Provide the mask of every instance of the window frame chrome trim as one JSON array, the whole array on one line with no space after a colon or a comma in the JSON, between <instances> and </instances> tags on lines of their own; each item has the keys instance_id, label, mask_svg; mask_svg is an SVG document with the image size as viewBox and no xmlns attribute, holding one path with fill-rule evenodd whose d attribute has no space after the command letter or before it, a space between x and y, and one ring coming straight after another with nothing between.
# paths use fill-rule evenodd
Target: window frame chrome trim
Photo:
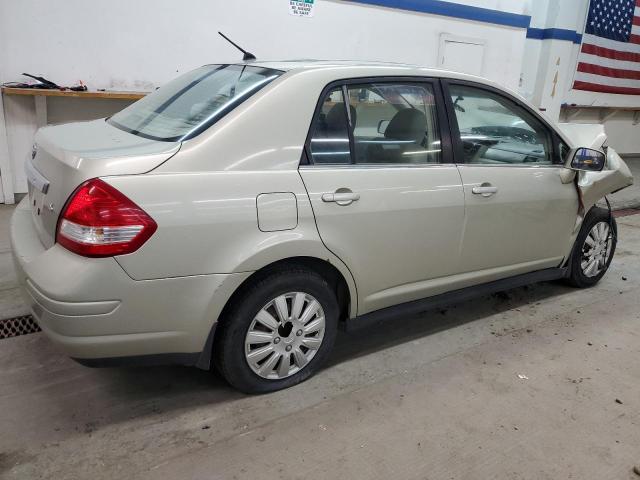
<instances>
[{"instance_id":1,"label":"window frame chrome trim","mask_svg":"<svg viewBox=\"0 0 640 480\"><path fill-rule=\"evenodd\" d=\"M460 166L453 163L444 163L416 164L400 164L388 163L386 164L314 164L300 165L299 169L303 170L324 169L378 169L390 169L407 168L411 169L424 168L456 168Z\"/></svg>"},{"instance_id":2,"label":"window frame chrome trim","mask_svg":"<svg viewBox=\"0 0 640 480\"><path fill-rule=\"evenodd\" d=\"M535 165L519 164L518 163L512 164L504 163L506 164L492 164L470 163L460 163L455 165L459 167L485 167L494 168L498 167L515 168L567 168L562 164L539 164Z\"/></svg>"}]
</instances>

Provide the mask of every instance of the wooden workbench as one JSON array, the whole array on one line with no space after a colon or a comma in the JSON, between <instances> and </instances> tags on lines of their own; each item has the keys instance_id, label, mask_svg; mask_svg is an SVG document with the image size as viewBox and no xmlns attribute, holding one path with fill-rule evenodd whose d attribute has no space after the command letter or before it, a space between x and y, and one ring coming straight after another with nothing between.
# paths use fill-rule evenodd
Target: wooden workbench
<instances>
[{"instance_id":1,"label":"wooden workbench","mask_svg":"<svg viewBox=\"0 0 640 480\"><path fill-rule=\"evenodd\" d=\"M30 96L34 98L36 121L38 127L47 125L47 105L46 101L47 97L58 97L71 98L94 99L130 100L134 101L143 98L148 92L107 91L78 91L47 89L25 88L1 87L1 94L9 96Z\"/></svg>"},{"instance_id":2,"label":"wooden workbench","mask_svg":"<svg viewBox=\"0 0 640 480\"><path fill-rule=\"evenodd\" d=\"M86 91L56 90L46 89L24 88L2 87L2 94L7 95L16 95L40 97L60 97L83 98L121 99L130 100L137 100L144 97L147 93L145 92L106 91Z\"/></svg>"}]
</instances>

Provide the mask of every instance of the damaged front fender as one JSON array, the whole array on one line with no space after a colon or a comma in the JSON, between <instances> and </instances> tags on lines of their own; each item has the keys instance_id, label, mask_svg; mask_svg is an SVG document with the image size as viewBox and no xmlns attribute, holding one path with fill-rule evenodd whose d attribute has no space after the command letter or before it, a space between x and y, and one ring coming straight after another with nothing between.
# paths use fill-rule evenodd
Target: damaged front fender
<instances>
[{"instance_id":1,"label":"damaged front fender","mask_svg":"<svg viewBox=\"0 0 640 480\"><path fill-rule=\"evenodd\" d=\"M613 148L602 147L606 143L607 137L603 124L580 124L565 123L557 125L574 147L566 160L565 168L561 175L562 183L574 182L580 199L580 208L576 226L579 226L586 213L594 205L606 195L616 192L633 184L633 177L627 165ZM606 154L606 162L604 168L600 171L590 171L574 169L571 165L573 157L579 148L585 148L598 150Z\"/></svg>"},{"instance_id":2,"label":"damaged front fender","mask_svg":"<svg viewBox=\"0 0 640 480\"><path fill-rule=\"evenodd\" d=\"M586 212L601 199L606 195L616 192L633 184L633 177L629 168L626 164L613 148L606 148L606 154L607 160L604 169L598 172L582 171L577 171L576 184L580 194L582 210Z\"/></svg>"}]
</instances>

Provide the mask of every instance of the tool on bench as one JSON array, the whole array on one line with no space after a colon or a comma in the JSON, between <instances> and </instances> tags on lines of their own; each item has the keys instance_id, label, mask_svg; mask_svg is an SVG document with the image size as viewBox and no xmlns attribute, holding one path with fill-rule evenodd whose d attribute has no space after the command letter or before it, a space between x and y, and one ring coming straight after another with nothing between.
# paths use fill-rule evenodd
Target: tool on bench
<instances>
[{"instance_id":1,"label":"tool on bench","mask_svg":"<svg viewBox=\"0 0 640 480\"><path fill-rule=\"evenodd\" d=\"M32 84L21 82L8 82L2 85L3 87L18 88L23 88L46 89L53 90L55 89L63 91L67 90L76 91L88 91L86 86L80 79L79 85L71 87L66 87L60 86L53 82L41 76L34 75L27 73L22 73L22 75L29 77L37 81L39 83Z\"/></svg>"}]
</instances>

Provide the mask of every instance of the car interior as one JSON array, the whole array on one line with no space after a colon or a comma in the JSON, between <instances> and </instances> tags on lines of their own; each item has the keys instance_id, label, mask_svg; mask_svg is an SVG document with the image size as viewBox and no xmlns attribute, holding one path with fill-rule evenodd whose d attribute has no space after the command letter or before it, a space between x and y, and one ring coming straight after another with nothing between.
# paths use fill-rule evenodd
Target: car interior
<instances>
[{"instance_id":1,"label":"car interior","mask_svg":"<svg viewBox=\"0 0 640 480\"><path fill-rule=\"evenodd\" d=\"M508 104L505 100L486 91L464 86L452 86L451 91L452 100L458 123L466 163L475 164L551 164L551 146L548 133L544 126L513 105Z\"/></svg>"},{"instance_id":2,"label":"car interior","mask_svg":"<svg viewBox=\"0 0 640 480\"><path fill-rule=\"evenodd\" d=\"M354 164L418 164L439 162L440 142L433 94L424 85L369 84L348 87L350 115L354 145ZM322 109L317 119L311 142L311 151L314 163L335 164L351 164L351 153L349 147L348 121L346 117L342 92L340 89L334 89L326 96Z\"/></svg>"}]
</instances>

